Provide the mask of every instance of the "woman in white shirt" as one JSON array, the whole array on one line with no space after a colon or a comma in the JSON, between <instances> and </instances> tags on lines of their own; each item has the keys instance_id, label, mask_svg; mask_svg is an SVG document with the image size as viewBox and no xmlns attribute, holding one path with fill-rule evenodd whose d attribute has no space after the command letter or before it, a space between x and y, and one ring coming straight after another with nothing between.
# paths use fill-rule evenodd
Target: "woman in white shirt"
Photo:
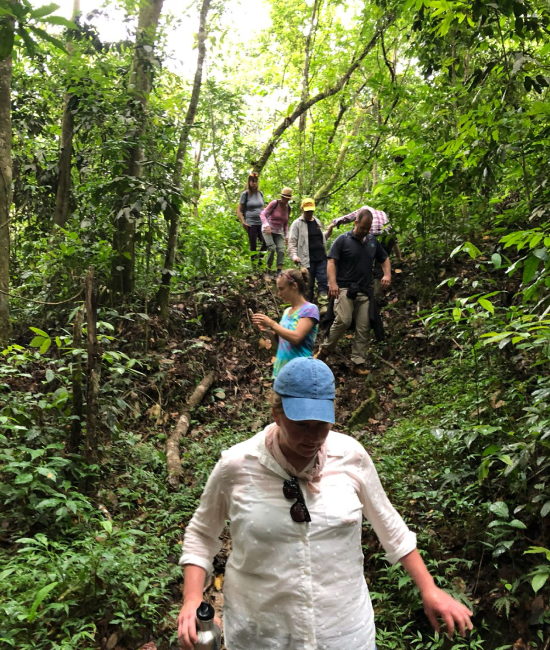
<instances>
[{"instance_id":1,"label":"woman in white shirt","mask_svg":"<svg viewBox=\"0 0 550 650\"><path fill-rule=\"evenodd\" d=\"M224 583L224 639L228 650L375 650L375 631L373 610L364 576L361 543L361 523L364 515L376 531L391 563L401 562L421 591L425 612L437 630L442 618L451 636L456 626L462 635L472 627L470 610L435 585L416 548L416 538L388 500L369 455L355 439L330 430L334 419L334 378L326 363L310 358L296 358L284 366L275 381L272 405L275 422L252 438L225 451L208 480L198 508L186 530L180 564L185 567L184 602L178 621L178 634L183 650L191 650L196 640L196 610L201 602L205 579L212 570L212 560L222 546L218 536L229 518L233 550L227 562Z\"/></svg>"}]
</instances>

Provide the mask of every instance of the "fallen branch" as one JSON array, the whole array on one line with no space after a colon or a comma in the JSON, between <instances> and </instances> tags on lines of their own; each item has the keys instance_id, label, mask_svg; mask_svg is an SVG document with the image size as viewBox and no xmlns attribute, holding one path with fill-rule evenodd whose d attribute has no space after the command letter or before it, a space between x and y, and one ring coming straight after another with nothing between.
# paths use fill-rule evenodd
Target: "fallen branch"
<instances>
[{"instance_id":1,"label":"fallen branch","mask_svg":"<svg viewBox=\"0 0 550 650\"><path fill-rule=\"evenodd\" d=\"M208 375L206 375L193 392L187 403L186 408L179 418L176 425L168 438L166 448L168 479L168 483L172 488L176 488L183 473L181 465L181 461L179 447L181 438L185 436L190 426L191 416L192 411L200 404L206 393L214 383L215 379L215 372L211 371Z\"/></svg>"},{"instance_id":2,"label":"fallen branch","mask_svg":"<svg viewBox=\"0 0 550 650\"><path fill-rule=\"evenodd\" d=\"M392 363L384 359L374 351L371 351L372 355L373 356L379 361L383 363L395 371L397 375L399 375L403 380L408 381L408 377Z\"/></svg>"}]
</instances>

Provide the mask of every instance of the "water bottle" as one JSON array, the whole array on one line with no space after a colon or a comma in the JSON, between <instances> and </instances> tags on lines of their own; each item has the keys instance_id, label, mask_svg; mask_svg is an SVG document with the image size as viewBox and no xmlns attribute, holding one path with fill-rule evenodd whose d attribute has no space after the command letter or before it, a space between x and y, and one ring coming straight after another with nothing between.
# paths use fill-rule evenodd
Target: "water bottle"
<instances>
[{"instance_id":1,"label":"water bottle","mask_svg":"<svg viewBox=\"0 0 550 650\"><path fill-rule=\"evenodd\" d=\"M221 646L221 630L214 622L214 618L215 612L213 606L203 601L196 612L197 616L196 620L197 626L198 641L195 646L195 650L220 650Z\"/></svg>"}]
</instances>

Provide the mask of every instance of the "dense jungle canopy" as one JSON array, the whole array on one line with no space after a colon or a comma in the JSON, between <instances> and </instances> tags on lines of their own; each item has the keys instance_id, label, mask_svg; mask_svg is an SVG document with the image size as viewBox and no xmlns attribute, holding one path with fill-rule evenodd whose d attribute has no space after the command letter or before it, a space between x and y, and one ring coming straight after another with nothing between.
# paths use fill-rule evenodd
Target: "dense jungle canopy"
<instances>
[{"instance_id":1,"label":"dense jungle canopy","mask_svg":"<svg viewBox=\"0 0 550 650\"><path fill-rule=\"evenodd\" d=\"M550 8L546 0L204 0L197 2L150 0L75 1L64 7L27 0L0 1L0 646L28 650L177 648L175 622L181 600L181 573L177 562L183 531L220 450L250 436L269 420L270 345L250 324L248 309L280 314L273 286L251 267L247 236L235 213L250 170L258 172L266 202L290 186L296 198L290 220L298 216L300 198L313 197L323 224L366 204L387 212L406 260L395 268L385 311L387 342L373 347L372 372L367 382L350 376L346 361L347 339L333 367L338 381L339 429L352 432L368 449L396 506L415 529L438 583L475 609L475 631L465 640L449 641L430 630L412 581L397 567L389 567L370 528L364 530L365 571L377 614L378 648L549 649L550 613L548 607L550 483L550 180ZM185 400L212 370L213 388L193 411ZM228 541L216 563L211 599L221 598ZM176 471L168 471L166 445L178 425ZM363 420L356 413L372 397L377 405Z\"/></svg>"}]
</instances>

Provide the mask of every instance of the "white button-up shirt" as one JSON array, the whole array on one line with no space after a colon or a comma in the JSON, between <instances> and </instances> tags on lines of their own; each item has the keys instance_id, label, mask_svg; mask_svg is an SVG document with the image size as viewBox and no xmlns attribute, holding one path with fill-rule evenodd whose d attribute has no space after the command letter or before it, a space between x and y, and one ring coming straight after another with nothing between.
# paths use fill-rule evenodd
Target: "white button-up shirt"
<instances>
[{"instance_id":1,"label":"white button-up shirt","mask_svg":"<svg viewBox=\"0 0 550 650\"><path fill-rule=\"evenodd\" d=\"M383 489L371 459L361 445L351 437L331 431L327 438L327 458L317 494L309 491L304 480L300 482L312 523L296 523L291 519L290 508L294 501L285 498L282 489L288 474L278 465L265 446L265 430L250 439L225 451L209 477L198 508L186 530L180 565L193 564L211 572L213 558L221 548L219 537L228 518L232 540L232 552L227 562L224 583L224 630L226 647L231 650L373 650L375 646L374 616L367 586L364 578L361 539L362 515L370 522L385 549L389 562L394 563L416 548L416 538L390 503Z\"/></svg>"}]
</instances>

